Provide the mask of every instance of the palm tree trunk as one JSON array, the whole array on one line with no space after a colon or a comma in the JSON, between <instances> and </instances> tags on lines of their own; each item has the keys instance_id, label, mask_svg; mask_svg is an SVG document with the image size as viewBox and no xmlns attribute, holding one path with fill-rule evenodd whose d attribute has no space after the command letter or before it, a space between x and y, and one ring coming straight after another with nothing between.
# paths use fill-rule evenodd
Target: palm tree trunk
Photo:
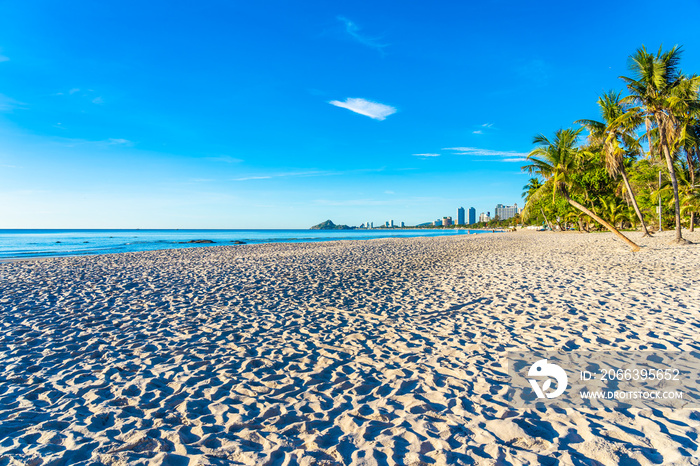
<instances>
[{"instance_id":1,"label":"palm tree trunk","mask_svg":"<svg viewBox=\"0 0 700 466\"><path fill-rule=\"evenodd\" d=\"M693 162L693 158L689 150L687 154L688 167L690 175L690 179L691 189L695 190L695 168ZM689 231L694 232L695 215L695 211L690 211L690 227ZM696 157L698 156L698 150L697 145L693 151Z\"/></svg>"},{"instance_id":2,"label":"palm tree trunk","mask_svg":"<svg viewBox=\"0 0 700 466\"><path fill-rule=\"evenodd\" d=\"M676 174L669 148L667 138L666 129L661 118L657 114L657 126L659 133L659 141L667 166L670 176L673 189L674 198L675 214L676 235L675 240L678 243L690 243L682 238L682 231L678 183Z\"/></svg>"},{"instance_id":3,"label":"palm tree trunk","mask_svg":"<svg viewBox=\"0 0 700 466\"><path fill-rule=\"evenodd\" d=\"M550 222L546 216L544 211L542 207L540 205L541 212L545 221L552 232L553 230L553 226L551 222Z\"/></svg>"},{"instance_id":4,"label":"palm tree trunk","mask_svg":"<svg viewBox=\"0 0 700 466\"><path fill-rule=\"evenodd\" d=\"M641 248L636 244L617 230L614 226L607 222L587 208L575 201L569 197L568 193L565 192L564 194L569 204L586 214L605 227L617 236L629 246L633 252L638 252Z\"/></svg>"},{"instance_id":5,"label":"palm tree trunk","mask_svg":"<svg viewBox=\"0 0 700 466\"><path fill-rule=\"evenodd\" d=\"M662 146L673 189L675 212L675 216L676 234L675 241L679 243L684 242L682 235L682 230L680 212L680 205L677 178L668 146L662 137Z\"/></svg>"},{"instance_id":6,"label":"palm tree trunk","mask_svg":"<svg viewBox=\"0 0 700 466\"><path fill-rule=\"evenodd\" d=\"M651 160L652 156L652 150L651 129L651 122L649 118L645 118L645 123L647 140L649 148L649 157Z\"/></svg>"},{"instance_id":7,"label":"palm tree trunk","mask_svg":"<svg viewBox=\"0 0 700 466\"><path fill-rule=\"evenodd\" d=\"M620 171L628 193L631 199L634 208L637 215L640 220L642 227L643 233L643 237L651 236L648 230L641 212L636 201L636 198L629 182L625 168L622 165Z\"/></svg>"}]
</instances>

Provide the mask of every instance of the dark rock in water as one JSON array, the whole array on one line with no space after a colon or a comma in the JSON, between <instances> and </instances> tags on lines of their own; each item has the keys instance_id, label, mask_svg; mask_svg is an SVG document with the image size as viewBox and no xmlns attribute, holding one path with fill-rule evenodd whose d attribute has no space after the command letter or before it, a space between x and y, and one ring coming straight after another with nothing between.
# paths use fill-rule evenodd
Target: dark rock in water
<instances>
[{"instance_id":1,"label":"dark rock in water","mask_svg":"<svg viewBox=\"0 0 700 466\"><path fill-rule=\"evenodd\" d=\"M246 242L237 240L232 240L231 243L236 244L246 244Z\"/></svg>"},{"instance_id":2,"label":"dark rock in water","mask_svg":"<svg viewBox=\"0 0 700 466\"><path fill-rule=\"evenodd\" d=\"M60 244L62 242L60 241L56 241L56 244Z\"/></svg>"},{"instance_id":3,"label":"dark rock in water","mask_svg":"<svg viewBox=\"0 0 700 466\"><path fill-rule=\"evenodd\" d=\"M84 241L83 244L88 244L89 242L88 241Z\"/></svg>"},{"instance_id":4,"label":"dark rock in water","mask_svg":"<svg viewBox=\"0 0 700 466\"><path fill-rule=\"evenodd\" d=\"M198 240L192 240L185 242L181 242L178 244L212 244L215 242L211 240L202 239Z\"/></svg>"}]
</instances>

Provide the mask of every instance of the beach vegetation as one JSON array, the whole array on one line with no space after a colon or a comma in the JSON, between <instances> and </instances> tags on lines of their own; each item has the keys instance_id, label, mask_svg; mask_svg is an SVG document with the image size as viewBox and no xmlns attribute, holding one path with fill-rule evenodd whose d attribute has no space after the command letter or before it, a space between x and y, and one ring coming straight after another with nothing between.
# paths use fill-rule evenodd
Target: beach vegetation
<instances>
[{"instance_id":1,"label":"beach vegetation","mask_svg":"<svg viewBox=\"0 0 700 466\"><path fill-rule=\"evenodd\" d=\"M550 229L592 231L608 229L635 251L640 248L619 230L639 228L644 236L652 236L651 224L660 229L675 228L675 242L688 243L682 236L682 228L694 229L700 210L700 102L698 98L700 76L683 74L680 69L681 46L665 51L662 46L655 54L642 47L629 57L629 77L621 76L628 95L616 90L605 91L597 100L601 119L577 119L578 128L560 129L551 139L541 134L532 139L536 149L532 149L522 170L534 175L523 188L525 203L521 218L525 223L546 224ZM583 130L587 132L587 138L580 137Z\"/></svg>"}]
</instances>

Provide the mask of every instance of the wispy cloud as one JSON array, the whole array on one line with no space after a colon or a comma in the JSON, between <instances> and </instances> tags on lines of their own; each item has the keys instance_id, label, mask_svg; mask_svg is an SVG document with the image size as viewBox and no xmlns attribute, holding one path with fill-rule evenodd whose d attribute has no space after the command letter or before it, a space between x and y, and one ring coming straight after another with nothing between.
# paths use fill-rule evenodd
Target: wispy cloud
<instances>
[{"instance_id":1,"label":"wispy cloud","mask_svg":"<svg viewBox=\"0 0 700 466\"><path fill-rule=\"evenodd\" d=\"M80 89L78 88L73 88L71 89L67 92L71 95L76 94L74 93L80 92Z\"/></svg>"},{"instance_id":2,"label":"wispy cloud","mask_svg":"<svg viewBox=\"0 0 700 466\"><path fill-rule=\"evenodd\" d=\"M445 148L442 150L449 150L458 155L500 157L504 159L524 159L529 154L525 153L512 151L503 151L486 149L471 147L453 147L449 148Z\"/></svg>"},{"instance_id":3,"label":"wispy cloud","mask_svg":"<svg viewBox=\"0 0 700 466\"><path fill-rule=\"evenodd\" d=\"M220 155L218 156L212 156L204 158L207 160L218 162L228 163L230 164L243 162L243 160L238 158L233 157L228 155Z\"/></svg>"},{"instance_id":4,"label":"wispy cloud","mask_svg":"<svg viewBox=\"0 0 700 466\"><path fill-rule=\"evenodd\" d=\"M354 22L342 16L336 18L344 24L346 33L352 37L355 40L363 45L377 50L382 53L389 44L382 43L380 38L369 37L361 33L361 28Z\"/></svg>"},{"instance_id":5,"label":"wispy cloud","mask_svg":"<svg viewBox=\"0 0 700 466\"><path fill-rule=\"evenodd\" d=\"M121 138L111 138L103 140L89 140L73 138L57 138L56 141L59 145L66 147L78 147L82 146L105 147L113 146L130 147L134 145L134 142Z\"/></svg>"},{"instance_id":6,"label":"wispy cloud","mask_svg":"<svg viewBox=\"0 0 700 466\"><path fill-rule=\"evenodd\" d=\"M527 158L525 157L515 157L511 158L505 158L500 161L504 162L522 162L527 161Z\"/></svg>"},{"instance_id":7,"label":"wispy cloud","mask_svg":"<svg viewBox=\"0 0 700 466\"><path fill-rule=\"evenodd\" d=\"M354 112L380 121L397 112L397 109L394 107L360 98L348 98L343 102L335 100L328 102L332 105L350 110Z\"/></svg>"},{"instance_id":8,"label":"wispy cloud","mask_svg":"<svg viewBox=\"0 0 700 466\"><path fill-rule=\"evenodd\" d=\"M250 177L246 177L234 178L233 181L244 181L255 180L270 179L274 177L272 176L248 176Z\"/></svg>"},{"instance_id":9,"label":"wispy cloud","mask_svg":"<svg viewBox=\"0 0 700 466\"><path fill-rule=\"evenodd\" d=\"M441 155L437 153L418 153L416 154L412 154L413 156L418 157L424 158L433 157L438 157Z\"/></svg>"},{"instance_id":10,"label":"wispy cloud","mask_svg":"<svg viewBox=\"0 0 700 466\"><path fill-rule=\"evenodd\" d=\"M472 134L476 134L478 135L485 134L486 130L487 130L493 127L493 123L488 123L488 122L478 126L478 128L473 131L472 130Z\"/></svg>"},{"instance_id":11,"label":"wispy cloud","mask_svg":"<svg viewBox=\"0 0 700 466\"><path fill-rule=\"evenodd\" d=\"M3 94L0 94L0 112L7 112L11 111L15 109L23 109L25 104Z\"/></svg>"},{"instance_id":12,"label":"wispy cloud","mask_svg":"<svg viewBox=\"0 0 700 466\"><path fill-rule=\"evenodd\" d=\"M120 138L111 138L106 140L106 143L110 145L127 145L129 146L133 145L133 142L126 139Z\"/></svg>"},{"instance_id":13,"label":"wispy cloud","mask_svg":"<svg viewBox=\"0 0 700 466\"><path fill-rule=\"evenodd\" d=\"M104 103L104 101L102 97L97 97L93 99L92 98L92 103L95 104L100 105Z\"/></svg>"},{"instance_id":14,"label":"wispy cloud","mask_svg":"<svg viewBox=\"0 0 700 466\"><path fill-rule=\"evenodd\" d=\"M328 170L299 171L295 172L285 172L256 175L234 178L233 181L238 181L261 180L277 178L304 177L313 177L336 176L354 174L385 171L382 167L377 169L361 169L332 171Z\"/></svg>"}]
</instances>

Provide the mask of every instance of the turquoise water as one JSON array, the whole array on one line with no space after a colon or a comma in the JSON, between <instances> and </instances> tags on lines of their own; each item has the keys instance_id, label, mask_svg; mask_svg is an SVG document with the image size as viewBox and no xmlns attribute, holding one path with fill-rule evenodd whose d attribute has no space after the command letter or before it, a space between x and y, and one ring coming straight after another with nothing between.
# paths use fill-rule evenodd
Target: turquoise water
<instances>
[{"instance_id":1,"label":"turquoise water","mask_svg":"<svg viewBox=\"0 0 700 466\"><path fill-rule=\"evenodd\" d=\"M411 230L404 230L0 230L0 259L11 259L31 257L69 256L99 254L166 249L230 245L235 241L242 241L248 244L287 242L312 242L342 240L363 240L377 238L429 236L453 236L459 234L468 234L468 230ZM191 240L212 240L215 244L181 244ZM485 233L490 231L471 230L471 233Z\"/></svg>"}]
</instances>

